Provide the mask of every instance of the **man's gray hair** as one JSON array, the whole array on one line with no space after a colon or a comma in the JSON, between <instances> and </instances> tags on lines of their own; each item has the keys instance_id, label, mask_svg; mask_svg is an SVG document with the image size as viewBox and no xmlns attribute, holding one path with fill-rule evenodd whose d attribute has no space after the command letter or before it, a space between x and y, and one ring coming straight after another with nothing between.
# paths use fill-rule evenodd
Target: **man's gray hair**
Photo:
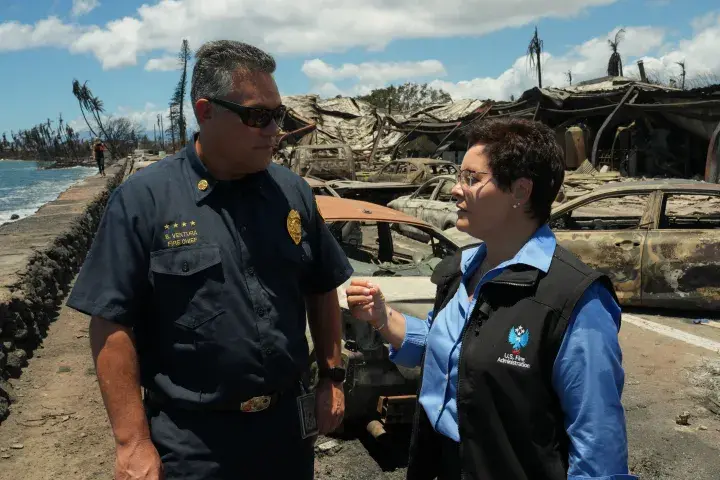
<instances>
[{"instance_id":1,"label":"man's gray hair","mask_svg":"<svg viewBox=\"0 0 720 480\"><path fill-rule=\"evenodd\" d=\"M206 42L195 52L195 65L193 71L191 86L191 99L193 106L199 98L221 97L231 92L233 87L233 74L240 70L244 70L248 73L259 72L273 74L276 68L276 62L272 56L254 46L242 42L226 40Z\"/></svg>"}]
</instances>

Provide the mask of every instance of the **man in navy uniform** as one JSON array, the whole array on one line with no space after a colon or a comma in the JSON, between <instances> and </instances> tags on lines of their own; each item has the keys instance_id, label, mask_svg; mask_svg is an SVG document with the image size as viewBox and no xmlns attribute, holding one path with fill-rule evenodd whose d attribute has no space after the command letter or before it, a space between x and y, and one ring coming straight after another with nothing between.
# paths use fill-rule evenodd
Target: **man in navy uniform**
<instances>
[{"instance_id":1,"label":"man in navy uniform","mask_svg":"<svg viewBox=\"0 0 720 480\"><path fill-rule=\"evenodd\" d=\"M349 263L322 219L308 183L291 171L271 162L272 151L285 110L274 79L275 60L252 45L216 40L198 49L192 80L191 98L200 130L182 151L136 173L113 192L91 249L67 304L91 316L90 337L99 383L116 442L116 479L180 479L184 480L280 478L311 479L314 472L314 437L335 429L341 423L344 410L340 312L336 290L353 273ZM316 352L321 377L316 390L308 391L309 350L305 335L306 313Z\"/></svg>"}]
</instances>

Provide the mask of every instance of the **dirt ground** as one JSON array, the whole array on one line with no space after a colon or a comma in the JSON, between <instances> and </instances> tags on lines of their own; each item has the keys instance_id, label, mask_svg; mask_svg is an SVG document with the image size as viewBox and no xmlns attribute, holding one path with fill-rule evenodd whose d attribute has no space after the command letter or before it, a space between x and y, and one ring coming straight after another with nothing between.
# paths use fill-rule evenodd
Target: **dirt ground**
<instances>
[{"instance_id":1,"label":"dirt ground","mask_svg":"<svg viewBox=\"0 0 720 480\"><path fill-rule=\"evenodd\" d=\"M64 308L50 330L43 349L38 349L20 379L11 380L19 399L12 407L10 416L0 425L0 480L46 480L64 478L83 480L112 478L113 458L113 441L94 374L87 337L88 317ZM720 478L720 417L703 407L691 380L697 375L692 369L708 360L720 360L719 355L625 323L621 331L626 377L624 403L627 412L631 470L643 479L682 479L707 480ZM403 480L408 431L398 431L380 442L363 435L354 436L349 432L335 439L319 438L317 446L328 446L327 441L337 440L337 445L326 453L319 452L316 462L316 479ZM685 412L690 414L688 426L677 425L675 417Z\"/></svg>"}]
</instances>

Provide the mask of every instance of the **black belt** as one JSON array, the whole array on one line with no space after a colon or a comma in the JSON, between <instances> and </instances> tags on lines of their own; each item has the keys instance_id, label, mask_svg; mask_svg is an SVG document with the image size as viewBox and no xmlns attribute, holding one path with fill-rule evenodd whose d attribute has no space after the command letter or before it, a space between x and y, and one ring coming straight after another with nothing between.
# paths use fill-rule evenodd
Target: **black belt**
<instances>
[{"instance_id":1,"label":"black belt","mask_svg":"<svg viewBox=\"0 0 720 480\"><path fill-rule=\"evenodd\" d=\"M206 403L202 403L173 399L163 393L144 389L145 394L144 399L150 405L161 407L166 407L197 411L218 411L252 413L263 411L275 405L286 392L274 393L258 396L243 400L229 400L220 402ZM288 389L289 393L293 389Z\"/></svg>"}]
</instances>

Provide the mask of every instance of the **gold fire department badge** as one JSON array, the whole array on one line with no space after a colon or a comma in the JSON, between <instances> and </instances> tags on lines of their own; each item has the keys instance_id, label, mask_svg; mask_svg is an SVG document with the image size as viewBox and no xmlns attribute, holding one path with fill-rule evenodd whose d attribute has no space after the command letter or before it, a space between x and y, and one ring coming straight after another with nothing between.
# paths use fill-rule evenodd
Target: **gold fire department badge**
<instances>
[{"instance_id":1,"label":"gold fire department badge","mask_svg":"<svg viewBox=\"0 0 720 480\"><path fill-rule=\"evenodd\" d=\"M300 243L302 234L301 221L299 213L295 210L291 210L288 215L287 220L287 229L290 236L296 245Z\"/></svg>"}]
</instances>

